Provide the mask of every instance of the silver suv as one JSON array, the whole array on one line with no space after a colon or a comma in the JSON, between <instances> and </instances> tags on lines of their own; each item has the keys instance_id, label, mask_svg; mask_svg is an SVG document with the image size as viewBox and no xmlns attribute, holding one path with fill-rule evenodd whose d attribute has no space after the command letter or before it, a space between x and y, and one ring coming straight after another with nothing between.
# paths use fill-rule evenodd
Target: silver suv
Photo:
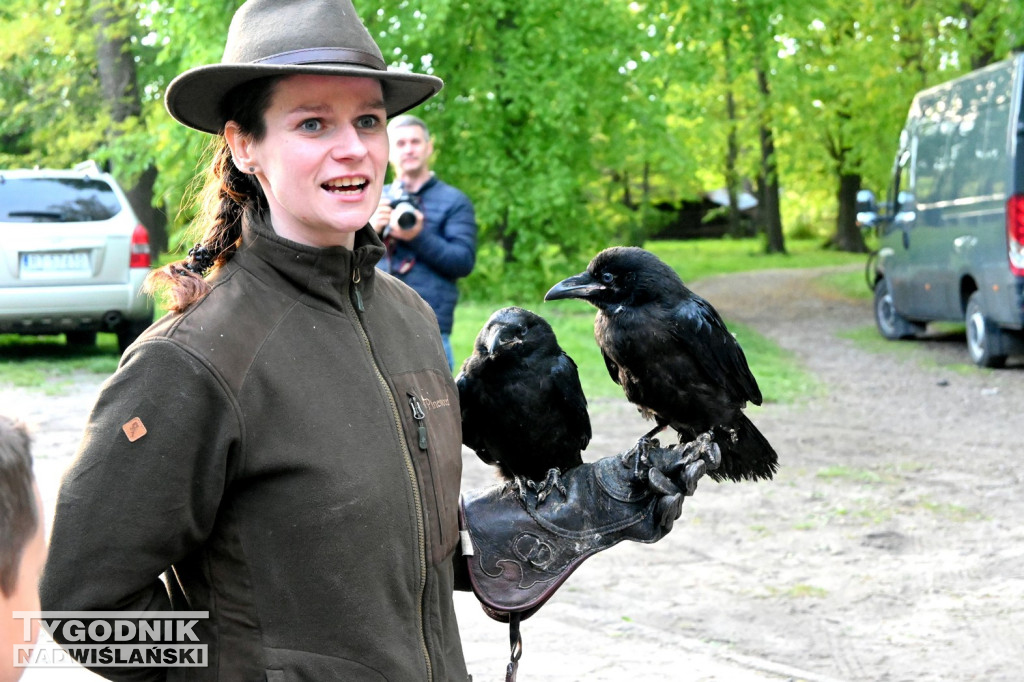
<instances>
[{"instance_id":1,"label":"silver suv","mask_svg":"<svg viewBox=\"0 0 1024 682\"><path fill-rule=\"evenodd\" d=\"M151 297L139 291L152 265L148 232L136 217L118 183L89 160L70 170L0 170L0 333L34 335L63 333L71 345L93 345L98 331L115 332L122 351L152 323L154 310Z\"/></svg>"}]
</instances>

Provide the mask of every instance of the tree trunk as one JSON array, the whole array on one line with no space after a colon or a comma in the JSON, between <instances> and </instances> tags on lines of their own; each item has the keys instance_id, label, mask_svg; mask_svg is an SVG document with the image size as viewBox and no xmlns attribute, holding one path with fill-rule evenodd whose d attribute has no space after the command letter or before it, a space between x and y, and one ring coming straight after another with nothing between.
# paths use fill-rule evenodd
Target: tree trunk
<instances>
[{"instance_id":1,"label":"tree trunk","mask_svg":"<svg viewBox=\"0 0 1024 682\"><path fill-rule=\"evenodd\" d=\"M734 88L733 83L731 49L728 33L723 38L725 78L727 84L726 103L728 127L727 146L725 164L725 178L728 200L727 233L734 237L742 236L741 216L738 205L738 193L739 179L737 169L737 163L739 156L738 131Z\"/></svg>"},{"instance_id":2,"label":"tree trunk","mask_svg":"<svg viewBox=\"0 0 1024 682\"><path fill-rule=\"evenodd\" d=\"M782 224L780 205L780 188L773 134L768 107L770 95L770 89L765 70L759 66L757 72L759 90L763 100L762 106L764 110L760 127L762 178L760 183L761 191L759 214L762 218L767 239L766 248L767 253L786 253Z\"/></svg>"},{"instance_id":3,"label":"tree trunk","mask_svg":"<svg viewBox=\"0 0 1024 682\"><path fill-rule=\"evenodd\" d=\"M835 235L832 241L834 246L842 251L858 253L866 253L868 250L860 230L856 223L856 204L857 194L861 186L861 175L852 173L841 173L837 198L838 208L837 227Z\"/></svg>"},{"instance_id":4,"label":"tree trunk","mask_svg":"<svg viewBox=\"0 0 1024 682\"><path fill-rule=\"evenodd\" d=\"M729 205L728 210L727 233L734 237L741 237L743 232L738 202L738 195L740 182L736 166L739 155L739 147L737 137L736 111L734 94L731 85L726 96L727 114L729 125L729 130L727 140L726 169L725 176Z\"/></svg>"},{"instance_id":5,"label":"tree trunk","mask_svg":"<svg viewBox=\"0 0 1024 682\"><path fill-rule=\"evenodd\" d=\"M141 103L138 92L136 69L128 32L124 27L125 23L134 20L134 4L118 0L104 0L94 4L92 18L97 30L97 54L100 85L102 94L110 109L111 117L114 123L122 123L130 118L141 116ZM132 208L149 233L151 248L154 254L167 250L166 215L153 207L153 189L157 176L157 171L154 165L149 165L125 186L126 195ZM108 134L116 138L120 133L115 129ZM112 171L117 175L117 168Z\"/></svg>"},{"instance_id":6,"label":"tree trunk","mask_svg":"<svg viewBox=\"0 0 1024 682\"><path fill-rule=\"evenodd\" d=\"M149 165L140 175L136 182L125 190L126 196L141 223L145 226L149 234L151 251L155 255L168 250L167 217L165 212L153 206L153 190L158 173L155 166Z\"/></svg>"},{"instance_id":7,"label":"tree trunk","mask_svg":"<svg viewBox=\"0 0 1024 682\"><path fill-rule=\"evenodd\" d=\"M639 209L639 219L633 222L634 228L629 236L628 243L634 246L643 246L646 238L660 230L661 224L652 224L651 187L650 177L651 171L650 161L644 161L641 184L641 195Z\"/></svg>"}]
</instances>

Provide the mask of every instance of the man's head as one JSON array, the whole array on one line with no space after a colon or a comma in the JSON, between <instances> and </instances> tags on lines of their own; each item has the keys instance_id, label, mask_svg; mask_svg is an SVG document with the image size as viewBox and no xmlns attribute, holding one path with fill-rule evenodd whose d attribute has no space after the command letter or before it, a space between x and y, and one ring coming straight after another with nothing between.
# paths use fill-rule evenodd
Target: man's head
<instances>
[{"instance_id":1,"label":"man's head","mask_svg":"<svg viewBox=\"0 0 1024 682\"><path fill-rule=\"evenodd\" d=\"M17 680L22 670L13 668L12 656L14 644L26 644L23 630L24 620L13 618L13 611L38 611L40 607L38 590L39 580L46 557L46 549L41 498L33 476L29 434L24 425L0 414L0 682ZM33 641L37 630L37 624L32 631Z\"/></svg>"},{"instance_id":2,"label":"man's head","mask_svg":"<svg viewBox=\"0 0 1024 682\"><path fill-rule=\"evenodd\" d=\"M411 115L403 115L393 118L388 125L390 152L389 159L397 177L401 179L407 178L425 180L430 172L429 160L433 152L433 147L428 128L425 122L419 118Z\"/></svg>"}]
</instances>

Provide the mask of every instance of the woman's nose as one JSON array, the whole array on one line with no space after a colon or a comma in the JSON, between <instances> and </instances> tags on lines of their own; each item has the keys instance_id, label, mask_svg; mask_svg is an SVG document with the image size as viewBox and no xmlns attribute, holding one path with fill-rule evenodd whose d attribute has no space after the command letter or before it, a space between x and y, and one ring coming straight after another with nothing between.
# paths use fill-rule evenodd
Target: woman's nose
<instances>
[{"instance_id":1,"label":"woman's nose","mask_svg":"<svg viewBox=\"0 0 1024 682\"><path fill-rule=\"evenodd\" d=\"M338 128L336 133L333 137L332 142L331 153L334 158L342 159L347 158L359 158L363 156L367 153L367 148L358 131L353 125L347 125Z\"/></svg>"}]
</instances>

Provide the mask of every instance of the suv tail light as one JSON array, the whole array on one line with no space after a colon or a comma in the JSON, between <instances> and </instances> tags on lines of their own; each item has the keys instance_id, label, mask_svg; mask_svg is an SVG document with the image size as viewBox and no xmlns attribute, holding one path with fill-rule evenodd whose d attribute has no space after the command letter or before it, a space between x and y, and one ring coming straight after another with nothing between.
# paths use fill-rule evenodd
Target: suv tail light
<instances>
[{"instance_id":1,"label":"suv tail light","mask_svg":"<svg viewBox=\"0 0 1024 682\"><path fill-rule=\"evenodd\" d=\"M134 229L131 240L130 255L130 268L147 268L151 267L151 254L150 250L148 232L142 224L138 224Z\"/></svg>"}]
</instances>

